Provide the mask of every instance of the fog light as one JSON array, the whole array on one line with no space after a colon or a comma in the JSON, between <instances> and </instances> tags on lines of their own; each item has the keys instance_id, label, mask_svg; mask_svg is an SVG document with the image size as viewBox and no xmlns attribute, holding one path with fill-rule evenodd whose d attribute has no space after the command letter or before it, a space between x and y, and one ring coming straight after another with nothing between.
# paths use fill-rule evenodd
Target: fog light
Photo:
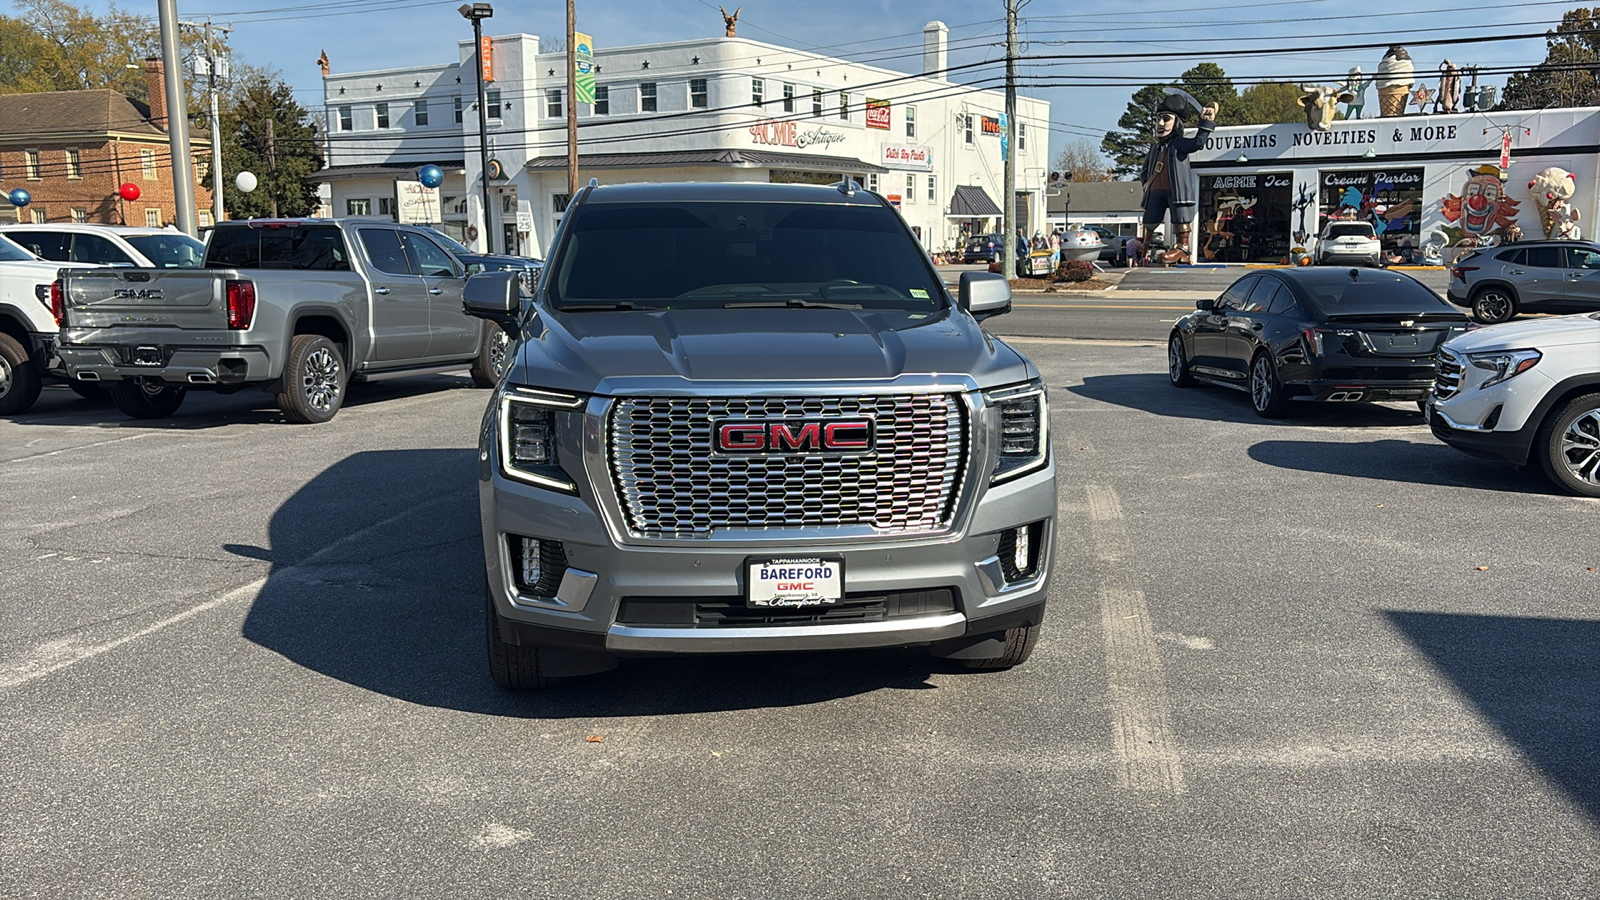
<instances>
[{"instance_id":1,"label":"fog light","mask_svg":"<svg viewBox=\"0 0 1600 900\"><path fill-rule=\"evenodd\" d=\"M1030 570L1030 543L1029 528L1026 526L1015 529L1013 563L1019 573L1028 574Z\"/></svg>"},{"instance_id":2,"label":"fog light","mask_svg":"<svg viewBox=\"0 0 1600 900\"><path fill-rule=\"evenodd\" d=\"M538 540L524 537L521 541L521 583L530 586L537 585L541 578L542 573L541 560L541 544Z\"/></svg>"}]
</instances>

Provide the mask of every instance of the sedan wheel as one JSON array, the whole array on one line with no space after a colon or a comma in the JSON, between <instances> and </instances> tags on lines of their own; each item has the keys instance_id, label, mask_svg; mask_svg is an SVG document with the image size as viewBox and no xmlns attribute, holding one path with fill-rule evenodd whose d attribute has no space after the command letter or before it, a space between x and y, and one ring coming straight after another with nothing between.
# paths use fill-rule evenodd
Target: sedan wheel
<instances>
[{"instance_id":1,"label":"sedan wheel","mask_svg":"<svg viewBox=\"0 0 1600 900\"><path fill-rule=\"evenodd\" d=\"M1471 317L1480 324L1489 325L1502 323L1511 319L1515 312L1515 302L1506 290L1499 288L1485 288L1473 298Z\"/></svg>"},{"instance_id":2,"label":"sedan wheel","mask_svg":"<svg viewBox=\"0 0 1600 900\"><path fill-rule=\"evenodd\" d=\"M1193 385L1194 381L1190 373L1188 361L1184 353L1182 338L1177 334L1173 334L1169 340L1168 356L1169 368L1169 379L1174 387L1188 387Z\"/></svg>"},{"instance_id":3,"label":"sedan wheel","mask_svg":"<svg viewBox=\"0 0 1600 900\"><path fill-rule=\"evenodd\" d=\"M1265 353L1258 353L1252 362L1250 377L1250 390L1253 407L1258 415L1264 418L1281 418L1287 413L1287 404L1271 358Z\"/></svg>"}]
</instances>

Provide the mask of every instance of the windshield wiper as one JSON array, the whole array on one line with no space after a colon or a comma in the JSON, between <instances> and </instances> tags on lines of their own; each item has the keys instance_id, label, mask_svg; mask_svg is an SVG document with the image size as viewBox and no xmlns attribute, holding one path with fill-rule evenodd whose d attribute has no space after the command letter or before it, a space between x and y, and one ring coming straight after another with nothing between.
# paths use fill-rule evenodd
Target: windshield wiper
<instances>
[{"instance_id":1,"label":"windshield wiper","mask_svg":"<svg viewBox=\"0 0 1600 900\"><path fill-rule=\"evenodd\" d=\"M560 312L616 311L621 310L634 310L657 309L657 307L648 307L629 301L619 301L614 303L578 304L565 305L560 308Z\"/></svg>"},{"instance_id":2,"label":"windshield wiper","mask_svg":"<svg viewBox=\"0 0 1600 900\"><path fill-rule=\"evenodd\" d=\"M855 303L839 303L815 301L798 298L789 298L781 300L744 301L724 304L723 308L727 309L744 308L809 308L832 309L863 309L862 305Z\"/></svg>"}]
</instances>

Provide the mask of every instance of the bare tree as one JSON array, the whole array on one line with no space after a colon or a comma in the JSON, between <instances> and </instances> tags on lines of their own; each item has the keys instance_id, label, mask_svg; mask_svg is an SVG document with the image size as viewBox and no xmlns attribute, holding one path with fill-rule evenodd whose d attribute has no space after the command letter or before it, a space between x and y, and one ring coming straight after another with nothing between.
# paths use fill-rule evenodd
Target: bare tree
<instances>
[{"instance_id":1,"label":"bare tree","mask_svg":"<svg viewBox=\"0 0 1600 900\"><path fill-rule=\"evenodd\" d=\"M1107 181L1113 180L1111 162L1087 139L1081 139L1065 145L1056 158L1052 171L1061 173L1064 178L1080 182Z\"/></svg>"},{"instance_id":2,"label":"bare tree","mask_svg":"<svg viewBox=\"0 0 1600 900\"><path fill-rule=\"evenodd\" d=\"M559 53L565 52L567 48L566 38L562 36L555 37L540 37L539 42L539 50L540 54Z\"/></svg>"}]
</instances>

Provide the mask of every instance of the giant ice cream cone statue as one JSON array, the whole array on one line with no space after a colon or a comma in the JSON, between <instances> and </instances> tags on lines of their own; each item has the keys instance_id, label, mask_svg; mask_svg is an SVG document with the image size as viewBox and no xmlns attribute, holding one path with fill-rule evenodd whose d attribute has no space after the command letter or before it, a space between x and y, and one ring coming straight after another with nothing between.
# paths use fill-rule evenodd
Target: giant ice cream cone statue
<instances>
[{"instance_id":1,"label":"giant ice cream cone statue","mask_svg":"<svg viewBox=\"0 0 1600 900\"><path fill-rule=\"evenodd\" d=\"M1396 45L1389 48L1378 67L1375 83L1380 103L1380 116L1391 117L1403 115L1414 80L1414 66L1408 52L1402 47Z\"/></svg>"}]
</instances>

